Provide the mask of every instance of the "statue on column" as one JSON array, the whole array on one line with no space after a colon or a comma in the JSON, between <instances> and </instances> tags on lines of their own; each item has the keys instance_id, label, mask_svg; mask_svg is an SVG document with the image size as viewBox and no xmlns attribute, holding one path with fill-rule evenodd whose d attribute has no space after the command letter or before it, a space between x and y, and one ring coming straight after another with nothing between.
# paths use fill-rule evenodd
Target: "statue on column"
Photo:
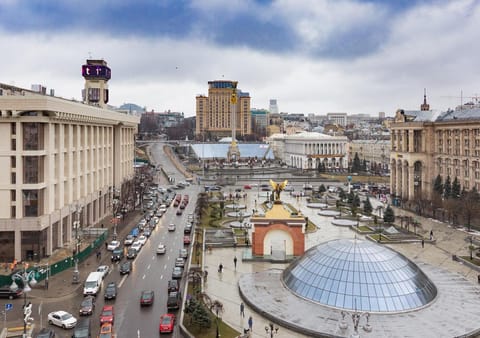
<instances>
[{"instance_id":1,"label":"statue on column","mask_svg":"<svg viewBox=\"0 0 480 338\"><path fill-rule=\"evenodd\" d=\"M274 197L275 202L280 202L280 194L286 187L288 183L288 179L283 182L278 183L273 181L274 180L270 179L270 185L272 186L274 195L275 195L275 199Z\"/></svg>"}]
</instances>

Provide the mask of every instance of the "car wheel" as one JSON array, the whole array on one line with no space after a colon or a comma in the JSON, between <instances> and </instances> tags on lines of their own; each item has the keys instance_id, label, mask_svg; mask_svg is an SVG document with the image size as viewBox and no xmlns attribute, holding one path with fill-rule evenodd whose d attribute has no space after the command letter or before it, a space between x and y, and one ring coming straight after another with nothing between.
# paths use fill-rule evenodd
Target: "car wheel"
<instances>
[{"instance_id":1,"label":"car wheel","mask_svg":"<svg viewBox=\"0 0 480 338\"><path fill-rule=\"evenodd\" d=\"M52 325L53 324L52 320L48 320L48 323Z\"/></svg>"},{"instance_id":2,"label":"car wheel","mask_svg":"<svg viewBox=\"0 0 480 338\"><path fill-rule=\"evenodd\" d=\"M67 328L65 324L63 324L62 327L64 329L66 329Z\"/></svg>"},{"instance_id":3,"label":"car wheel","mask_svg":"<svg viewBox=\"0 0 480 338\"><path fill-rule=\"evenodd\" d=\"M14 298L12 295L8 295L10 296L8 297L10 300Z\"/></svg>"}]
</instances>

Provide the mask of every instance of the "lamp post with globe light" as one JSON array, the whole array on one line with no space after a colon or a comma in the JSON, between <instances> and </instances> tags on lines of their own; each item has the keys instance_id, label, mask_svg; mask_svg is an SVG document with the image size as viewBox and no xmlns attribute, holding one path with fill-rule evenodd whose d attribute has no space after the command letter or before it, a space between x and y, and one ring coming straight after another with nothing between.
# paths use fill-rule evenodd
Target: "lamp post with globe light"
<instances>
[{"instance_id":1,"label":"lamp post with globe light","mask_svg":"<svg viewBox=\"0 0 480 338\"><path fill-rule=\"evenodd\" d=\"M24 271L20 273L20 272L16 273L11 276L12 280L12 283L9 288L13 291L18 291L19 287L15 280L21 280L23 287L24 300L23 309L24 319L23 317L24 325L22 338L27 338L27 324L33 321L33 318L31 317L32 311L32 305L29 301L27 305L27 293L31 291L31 287L36 286L37 282L35 278L35 271L33 270L29 272L27 271L28 267L28 264L24 264Z\"/></svg>"},{"instance_id":2,"label":"lamp post with globe light","mask_svg":"<svg viewBox=\"0 0 480 338\"><path fill-rule=\"evenodd\" d=\"M275 337L273 336L277 334L278 334L279 327L274 325L273 323L268 323L270 324L265 326L265 329L267 336L269 333L270 337L271 338Z\"/></svg>"}]
</instances>

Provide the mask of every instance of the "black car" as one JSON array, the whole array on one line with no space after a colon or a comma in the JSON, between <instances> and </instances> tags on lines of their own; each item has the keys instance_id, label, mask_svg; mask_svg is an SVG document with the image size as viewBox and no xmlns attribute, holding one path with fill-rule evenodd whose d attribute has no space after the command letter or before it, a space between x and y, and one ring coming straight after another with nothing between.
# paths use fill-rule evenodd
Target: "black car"
<instances>
[{"instance_id":1,"label":"black car","mask_svg":"<svg viewBox=\"0 0 480 338\"><path fill-rule=\"evenodd\" d=\"M122 263L120 267L120 273L121 275L128 274L130 273L132 269L132 265L131 261L126 261Z\"/></svg>"},{"instance_id":2,"label":"black car","mask_svg":"<svg viewBox=\"0 0 480 338\"><path fill-rule=\"evenodd\" d=\"M91 327L90 318L82 318L80 319L79 319L74 329L72 336L72 338L90 338L91 336Z\"/></svg>"},{"instance_id":3,"label":"black car","mask_svg":"<svg viewBox=\"0 0 480 338\"><path fill-rule=\"evenodd\" d=\"M115 299L117 294L117 287L115 282L110 282L107 286L105 290L104 297L105 300Z\"/></svg>"},{"instance_id":4,"label":"black car","mask_svg":"<svg viewBox=\"0 0 480 338\"><path fill-rule=\"evenodd\" d=\"M178 280L174 279L175 280L169 280L168 283L168 292L174 292L179 290L179 285Z\"/></svg>"},{"instance_id":5,"label":"black car","mask_svg":"<svg viewBox=\"0 0 480 338\"><path fill-rule=\"evenodd\" d=\"M174 292L170 292L167 299L167 309L169 310L174 309L178 309L180 308L181 300L181 293L178 291Z\"/></svg>"},{"instance_id":6,"label":"black car","mask_svg":"<svg viewBox=\"0 0 480 338\"><path fill-rule=\"evenodd\" d=\"M52 329L46 328L42 328L39 333L34 337L39 338L54 338L56 337L55 333Z\"/></svg>"},{"instance_id":7,"label":"black car","mask_svg":"<svg viewBox=\"0 0 480 338\"><path fill-rule=\"evenodd\" d=\"M143 306L149 306L153 304L154 300L154 291L152 290L143 290L141 293L140 301L140 305Z\"/></svg>"},{"instance_id":8,"label":"black car","mask_svg":"<svg viewBox=\"0 0 480 338\"><path fill-rule=\"evenodd\" d=\"M187 224L186 226L185 224L184 230L184 234L190 234L192 229L192 225L191 224Z\"/></svg>"},{"instance_id":9,"label":"black car","mask_svg":"<svg viewBox=\"0 0 480 338\"><path fill-rule=\"evenodd\" d=\"M83 315L92 315L95 307L95 297L93 296L86 296L83 300L80 306L79 314L82 316Z\"/></svg>"},{"instance_id":10,"label":"black car","mask_svg":"<svg viewBox=\"0 0 480 338\"><path fill-rule=\"evenodd\" d=\"M2 286L4 287L0 287L0 298L7 298L12 299L20 297L23 293L23 290L19 288L17 290L13 291L12 290L10 287L11 286Z\"/></svg>"},{"instance_id":11,"label":"black car","mask_svg":"<svg viewBox=\"0 0 480 338\"><path fill-rule=\"evenodd\" d=\"M127 259L134 259L137 255L138 251L132 248L129 248L127 252Z\"/></svg>"},{"instance_id":12,"label":"black car","mask_svg":"<svg viewBox=\"0 0 480 338\"><path fill-rule=\"evenodd\" d=\"M124 256L124 252L123 248L118 248L114 250L113 250L111 258L111 262L118 261L122 260Z\"/></svg>"}]
</instances>

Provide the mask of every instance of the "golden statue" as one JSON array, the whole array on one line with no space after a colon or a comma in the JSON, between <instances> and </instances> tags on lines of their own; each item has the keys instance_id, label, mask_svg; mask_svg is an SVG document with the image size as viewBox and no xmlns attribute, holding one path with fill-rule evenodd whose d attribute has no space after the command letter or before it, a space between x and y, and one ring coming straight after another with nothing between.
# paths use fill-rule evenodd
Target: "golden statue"
<instances>
[{"instance_id":1,"label":"golden statue","mask_svg":"<svg viewBox=\"0 0 480 338\"><path fill-rule=\"evenodd\" d=\"M280 201L280 194L286 187L288 183L288 179L283 182L279 183L275 182L271 179L270 180L270 184L272 187L275 194L275 201Z\"/></svg>"}]
</instances>

